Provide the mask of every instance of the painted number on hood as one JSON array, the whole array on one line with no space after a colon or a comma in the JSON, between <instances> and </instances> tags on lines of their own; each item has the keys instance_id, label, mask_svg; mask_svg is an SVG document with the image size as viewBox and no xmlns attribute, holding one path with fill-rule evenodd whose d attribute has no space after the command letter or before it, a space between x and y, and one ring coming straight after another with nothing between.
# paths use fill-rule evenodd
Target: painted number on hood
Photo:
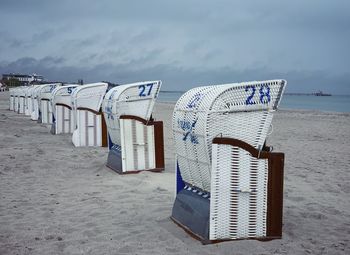
<instances>
[{"instance_id":1,"label":"painted number on hood","mask_svg":"<svg viewBox=\"0 0 350 255\"><path fill-rule=\"evenodd\" d=\"M139 88L139 96L142 97L149 96L151 93L153 86L153 82L152 84L142 85L141 85L137 88ZM147 91L147 95L146 93Z\"/></svg>"},{"instance_id":2,"label":"painted number on hood","mask_svg":"<svg viewBox=\"0 0 350 255\"><path fill-rule=\"evenodd\" d=\"M259 92L259 100L261 104L266 104L270 102L271 101L270 88L268 85L260 85ZM250 91L250 95L246 98L246 105L252 105L257 103L257 102L253 100L256 91L256 87L258 87L259 86L250 85L252 86L247 86L245 89L246 92Z\"/></svg>"}]
</instances>

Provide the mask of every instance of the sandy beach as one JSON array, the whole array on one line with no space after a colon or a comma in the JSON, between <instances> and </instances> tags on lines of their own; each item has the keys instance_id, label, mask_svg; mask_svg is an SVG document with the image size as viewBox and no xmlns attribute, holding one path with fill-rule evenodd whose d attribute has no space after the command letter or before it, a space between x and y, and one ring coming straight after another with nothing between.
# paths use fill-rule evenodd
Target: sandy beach
<instances>
[{"instance_id":1,"label":"sandy beach","mask_svg":"<svg viewBox=\"0 0 350 255\"><path fill-rule=\"evenodd\" d=\"M131 175L119 175L105 166L108 152L107 148L94 147L76 148L71 144L71 135L52 135L47 127L30 120L27 116L21 115L8 110L9 92L0 92L0 254L180 254L198 254L202 255L219 254L350 254L350 114L325 112L280 110L275 114L273 122L273 132L269 137L267 143L285 154L284 222L282 239L265 242L253 241L234 241L205 246L191 237L169 219L175 195L174 153L171 126L173 103L156 103L154 118L164 121L166 170L162 173L143 172Z\"/></svg>"}]
</instances>

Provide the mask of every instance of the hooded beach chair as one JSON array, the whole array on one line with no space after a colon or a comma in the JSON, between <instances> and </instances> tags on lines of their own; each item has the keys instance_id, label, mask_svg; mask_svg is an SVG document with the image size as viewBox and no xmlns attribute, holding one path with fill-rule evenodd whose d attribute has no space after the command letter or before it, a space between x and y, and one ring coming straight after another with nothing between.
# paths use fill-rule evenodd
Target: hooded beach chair
<instances>
[{"instance_id":1,"label":"hooded beach chair","mask_svg":"<svg viewBox=\"0 0 350 255\"><path fill-rule=\"evenodd\" d=\"M108 87L108 83L101 82L90 84L82 85L76 88L73 92L71 98L75 124L72 139L74 146L100 146L107 147L108 142L107 133L105 122L101 111L101 107L102 101Z\"/></svg>"},{"instance_id":2,"label":"hooded beach chair","mask_svg":"<svg viewBox=\"0 0 350 255\"><path fill-rule=\"evenodd\" d=\"M12 111L13 109L13 90L14 92L13 88L9 88L9 110Z\"/></svg>"},{"instance_id":3,"label":"hooded beach chair","mask_svg":"<svg viewBox=\"0 0 350 255\"><path fill-rule=\"evenodd\" d=\"M35 121L37 121L39 117L39 107L38 96L40 92L42 86L46 86L44 84L36 87L32 90L31 91L31 98L32 106L31 119Z\"/></svg>"},{"instance_id":4,"label":"hooded beach chair","mask_svg":"<svg viewBox=\"0 0 350 255\"><path fill-rule=\"evenodd\" d=\"M177 101L173 115L173 131L175 144L177 167L177 193L172 212L171 218L179 225L190 232L204 243L227 240L242 239L266 239L281 238L282 231L283 162L285 154L269 152L264 146L272 120L273 112L277 109L286 85L286 80L269 80L200 87L189 90Z\"/></svg>"},{"instance_id":5,"label":"hooded beach chair","mask_svg":"<svg viewBox=\"0 0 350 255\"><path fill-rule=\"evenodd\" d=\"M164 165L163 125L162 121L154 121L151 116L156 98L158 96L161 85L161 81L147 81L117 86L110 90L106 95L104 100L102 109L105 117L109 136L109 153L107 161L107 166L118 173L129 173L138 172L143 170L156 171L164 171Z\"/></svg>"},{"instance_id":6,"label":"hooded beach chair","mask_svg":"<svg viewBox=\"0 0 350 255\"><path fill-rule=\"evenodd\" d=\"M26 117L27 116L31 116L32 110L33 112L33 107L32 96L33 92L35 89L36 88L40 86L41 85L31 85L27 90L25 94L25 109L24 109Z\"/></svg>"},{"instance_id":7,"label":"hooded beach chair","mask_svg":"<svg viewBox=\"0 0 350 255\"><path fill-rule=\"evenodd\" d=\"M30 85L32 86L29 86L25 93L25 98L24 109L24 113L26 116L30 116L31 112L30 110L29 112L29 108L31 108L31 105L29 106L29 101L31 101L31 94L33 89L34 89L34 85ZM30 103L31 104L31 102Z\"/></svg>"},{"instance_id":8,"label":"hooded beach chair","mask_svg":"<svg viewBox=\"0 0 350 255\"><path fill-rule=\"evenodd\" d=\"M10 96L10 100L9 104L10 102L9 108L10 110L15 111L15 106L16 102L15 98L16 96L16 92L18 88L19 87L14 87L16 88L9 88Z\"/></svg>"},{"instance_id":9,"label":"hooded beach chair","mask_svg":"<svg viewBox=\"0 0 350 255\"><path fill-rule=\"evenodd\" d=\"M22 90L22 86L18 87L17 87L14 92L14 110L17 114L19 110L19 101L20 91Z\"/></svg>"},{"instance_id":10,"label":"hooded beach chair","mask_svg":"<svg viewBox=\"0 0 350 255\"><path fill-rule=\"evenodd\" d=\"M25 105L26 101L25 99L27 90L31 87L29 86L22 86L17 90L18 104L18 111L16 111L20 114L24 114L25 112Z\"/></svg>"},{"instance_id":11,"label":"hooded beach chair","mask_svg":"<svg viewBox=\"0 0 350 255\"><path fill-rule=\"evenodd\" d=\"M74 115L72 109L72 102L71 95L74 90L79 85L70 85L60 86L54 89L52 93L52 97L51 101L53 116L53 121L51 129L51 134L58 134L73 133L75 126Z\"/></svg>"},{"instance_id":12,"label":"hooded beach chair","mask_svg":"<svg viewBox=\"0 0 350 255\"><path fill-rule=\"evenodd\" d=\"M16 88L9 88L9 92L10 96L9 101L9 109L10 111L14 111L14 102L15 92Z\"/></svg>"},{"instance_id":13,"label":"hooded beach chair","mask_svg":"<svg viewBox=\"0 0 350 255\"><path fill-rule=\"evenodd\" d=\"M41 85L37 93L38 111L38 120L37 118L38 123L48 124L52 124L52 110L51 103L52 93L55 88L62 85L61 83L51 83L53 84L49 84Z\"/></svg>"}]
</instances>

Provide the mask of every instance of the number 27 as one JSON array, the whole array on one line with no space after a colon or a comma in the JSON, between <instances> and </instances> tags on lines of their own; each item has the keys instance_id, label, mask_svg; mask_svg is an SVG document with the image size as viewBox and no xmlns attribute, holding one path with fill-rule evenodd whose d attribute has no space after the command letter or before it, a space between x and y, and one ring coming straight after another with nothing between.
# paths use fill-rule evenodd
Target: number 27
<instances>
[{"instance_id":1,"label":"number 27","mask_svg":"<svg viewBox=\"0 0 350 255\"><path fill-rule=\"evenodd\" d=\"M153 86L153 84L148 84L146 85L141 85L138 87L140 91L139 92L139 96L142 97L149 96L151 93ZM147 94L145 93L146 87L148 88L148 92Z\"/></svg>"}]
</instances>

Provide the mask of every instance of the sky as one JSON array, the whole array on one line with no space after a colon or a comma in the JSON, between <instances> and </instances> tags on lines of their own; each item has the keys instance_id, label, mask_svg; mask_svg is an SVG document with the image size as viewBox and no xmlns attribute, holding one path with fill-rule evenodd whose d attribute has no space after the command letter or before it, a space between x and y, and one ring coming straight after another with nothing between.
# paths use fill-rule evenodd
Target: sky
<instances>
[{"instance_id":1,"label":"sky","mask_svg":"<svg viewBox=\"0 0 350 255\"><path fill-rule=\"evenodd\" d=\"M87 82L107 81L120 84L146 80L163 80L162 90L171 90L184 91L196 86L246 81L273 79L287 79L287 92L301 92L308 93L320 90L335 94L350 94L350 0L296 0L292 1L274 0L247 0L243 1L229 0L138 0L62 0L58 1L36 0L0 0L0 73L37 73L52 81L76 82L79 78Z\"/></svg>"}]
</instances>

